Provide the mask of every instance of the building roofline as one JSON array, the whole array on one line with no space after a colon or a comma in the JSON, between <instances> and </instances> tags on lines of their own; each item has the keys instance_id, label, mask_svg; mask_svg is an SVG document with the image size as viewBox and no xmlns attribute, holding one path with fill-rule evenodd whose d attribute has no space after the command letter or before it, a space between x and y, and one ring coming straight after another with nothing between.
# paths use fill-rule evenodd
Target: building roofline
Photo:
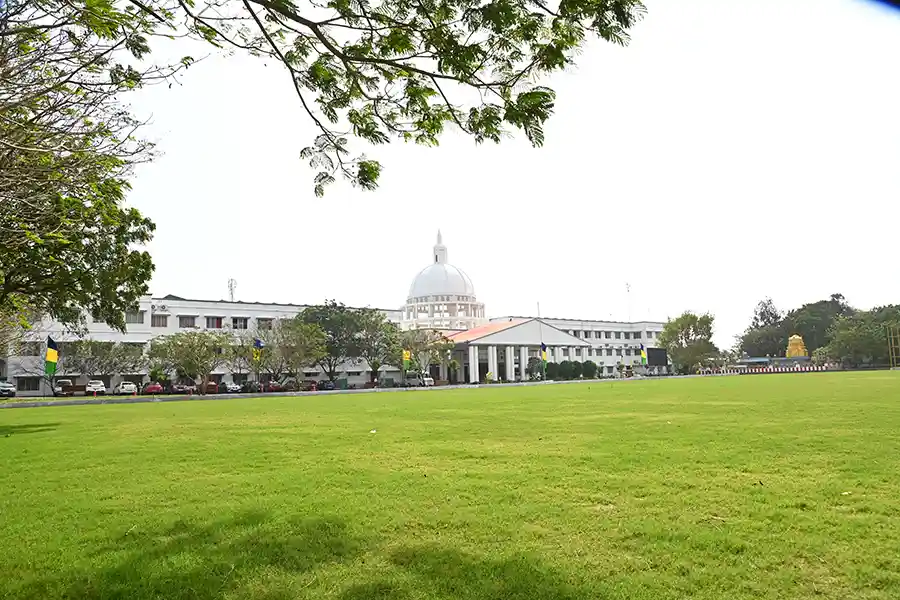
<instances>
[{"instance_id":1,"label":"building roofline","mask_svg":"<svg viewBox=\"0 0 900 600\"><path fill-rule=\"evenodd\" d=\"M664 324L664 321L643 320L639 321L621 321L611 320L589 319L574 318L548 317L543 316L539 317L529 316L507 315L503 315L495 317L490 317L490 321L505 319L538 319L545 320L565 321L585 323L605 323L627 325L635 325L645 323L660 324Z\"/></svg>"},{"instance_id":2,"label":"building roofline","mask_svg":"<svg viewBox=\"0 0 900 600\"><path fill-rule=\"evenodd\" d=\"M170 294L161 297L151 296L151 300L155 301L159 300L219 304L230 304L250 306L269 306L299 308L307 308L313 306L320 306L320 304L300 304L269 302L247 301L214 300L186 298ZM348 306L347 308L358 310L362 308L370 308L385 312L401 312L402 308L389 309L370 307L360 307Z\"/></svg>"}]
</instances>

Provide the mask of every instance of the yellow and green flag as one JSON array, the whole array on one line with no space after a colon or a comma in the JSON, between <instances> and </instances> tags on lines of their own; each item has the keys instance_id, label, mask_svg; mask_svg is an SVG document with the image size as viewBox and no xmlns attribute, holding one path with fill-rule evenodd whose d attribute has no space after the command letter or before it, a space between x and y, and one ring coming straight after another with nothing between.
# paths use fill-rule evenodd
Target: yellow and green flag
<instances>
[{"instance_id":1,"label":"yellow and green flag","mask_svg":"<svg viewBox=\"0 0 900 600\"><path fill-rule=\"evenodd\" d=\"M646 349L642 343L640 346L641 365L647 365L647 353Z\"/></svg>"},{"instance_id":2,"label":"yellow and green flag","mask_svg":"<svg viewBox=\"0 0 900 600\"><path fill-rule=\"evenodd\" d=\"M48 336L47 341L47 348L45 360L45 371L46 375L51 376L55 374L59 357L58 347L55 341Z\"/></svg>"},{"instance_id":3,"label":"yellow and green flag","mask_svg":"<svg viewBox=\"0 0 900 600\"><path fill-rule=\"evenodd\" d=\"M411 359L411 352L408 350L403 350L402 355L403 367L404 371L409 370Z\"/></svg>"}]
</instances>

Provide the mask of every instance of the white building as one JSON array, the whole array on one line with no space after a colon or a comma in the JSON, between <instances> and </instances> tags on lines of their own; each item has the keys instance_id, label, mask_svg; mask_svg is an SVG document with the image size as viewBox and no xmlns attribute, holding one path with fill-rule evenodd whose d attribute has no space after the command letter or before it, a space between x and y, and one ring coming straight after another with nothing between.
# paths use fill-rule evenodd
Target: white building
<instances>
[{"instance_id":1,"label":"white building","mask_svg":"<svg viewBox=\"0 0 900 600\"><path fill-rule=\"evenodd\" d=\"M507 317L487 318L484 304L477 301L473 283L465 272L449 263L447 250L439 232L431 263L414 277L404 306L400 310L384 309L386 317L404 329L423 328L441 329L457 345L451 354L460 368L450 372L446 365L433 367L435 378L456 383L483 381L489 372L496 379L524 379L528 358L539 356L541 344L546 344L550 362L591 360L599 365L602 375L614 374L617 364L640 364L640 346L653 347L663 327L660 322L640 322L630 323L553 318ZM144 296L136 308L126 314L127 331L121 334L102 323L87 319L88 338L97 340L147 346L153 337L196 328L241 330L268 327L276 319L294 317L307 305L198 300L168 295L161 297ZM15 381L19 395L38 395L50 393L41 375L43 369L44 342L49 334L60 346L60 360L64 364L66 343L77 339L57 323L47 322L37 326L20 353L0 361L0 379ZM360 386L370 378L368 364L362 362L344 365L342 374L351 386ZM122 380L147 381L147 372L116 375L105 382L110 389ZM249 375L221 370L213 374L213 380L243 382ZM400 373L395 367L386 367L378 377L399 379ZM308 379L320 380L325 377L318 368L309 368L303 375ZM59 377L76 378L77 374L68 373Z\"/></svg>"}]
</instances>

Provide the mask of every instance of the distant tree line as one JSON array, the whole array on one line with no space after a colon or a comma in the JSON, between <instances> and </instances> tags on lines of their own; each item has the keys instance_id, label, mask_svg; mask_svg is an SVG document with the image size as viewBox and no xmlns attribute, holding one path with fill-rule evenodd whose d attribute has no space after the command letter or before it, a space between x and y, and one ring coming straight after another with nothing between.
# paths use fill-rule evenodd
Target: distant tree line
<instances>
[{"instance_id":1,"label":"distant tree line","mask_svg":"<svg viewBox=\"0 0 900 600\"><path fill-rule=\"evenodd\" d=\"M805 304L784 314L777 308L770 297L759 302L755 310L749 327L738 339L737 349L742 354L752 356L785 357L789 336L797 335L801 336L810 355L816 362L839 362L849 367L880 366L889 364L890 358L887 332L890 327L900 327L900 306L892 305L877 307L867 311L856 309L849 305L842 294L833 294L827 299Z\"/></svg>"},{"instance_id":2,"label":"distant tree line","mask_svg":"<svg viewBox=\"0 0 900 600\"><path fill-rule=\"evenodd\" d=\"M277 319L270 323L250 329L193 329L153 338L148 348L143 344L98 341L86 339L61 343L57 377L75 374L94 377L148 373L152 381L188 380L202 384L199 389L204 391L212 373L223 368L237 374L245 374L276 381L286 377L303 378L304 370L319 367L331 382L340 377L342 366L364 363L370 368L370 379L374 382L383 366L403 367L402 350L409 350L411 354L410 372L425 373L433 363L458 368L449 358L453 343L439 332L428 330L402 331L379 310L368 308L351 308L335 301L328 301L320 305L311 306L292 318Z\"/></svg>"}]
</instances>

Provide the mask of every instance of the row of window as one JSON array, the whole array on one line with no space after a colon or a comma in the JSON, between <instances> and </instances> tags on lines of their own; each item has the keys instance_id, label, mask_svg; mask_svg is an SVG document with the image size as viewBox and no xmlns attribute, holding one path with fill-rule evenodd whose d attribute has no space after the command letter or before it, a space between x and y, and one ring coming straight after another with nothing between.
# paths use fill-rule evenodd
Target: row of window
<instances>
[{"instance_id":1,"label":"row of window","mask_svg":"<svg viewBox=\"0 0 900 600\"><path fill-rule=\"evenodd\" d=\"M234 330L245 330L249 328L249 317L233 317L229 318L218 316L205 316L206 329L222 329L228 324ZM196 328L199 316L193 315L178 315L178 328ZM168 328L170 314L151 314L151 324L152 328ZM125 315L126 324L144 324L146 311L128 311ZM257 318L258 328L263 329L270 328L274 318ZM95 322L99 321L95 317Z\"/></svg>"},{"instance_id":2,"label":"row of window","mask_svg":"<svg viewBox=\"0 0 900 600\"><path fill-rule=\"evenodd\" d=\"M249 328L250 319L247 317L232 317L228 319L224 317L216 316L205 316L205 325L207 329L221 329L229 326L235 330L245 330ZM198 325L198 317L195 315L178 315L178 328L196 328ZM169 315L159 314L154 314L151 318L151 327L158 328L165 328L169 326ZM258 328L263 330L270 329L274 320L273 318L257 318L257 324Z\"/></svg>"},{"instance_id":3,"label":"row of window","mask_svg":"<svg viewBox=\"0 0 900 600\"><path fill-rule=\"evenodd\" d=\"M615 349L611 348L605 348L605 356L623 356L623 351L625 356L640 356L640 352L639 349L624 348L626 349L619 348ZM599 357L604 356L604 349L600 348L589 348L587 349L575 349L574 352L575 358L579 358L583 356L594 356ZM569 357L570 352L568 348L562 348L562 353L564 357Z\"/></svg>"},{"instance_id":4,"label":"row of window","mask_svg":"<svg viewBox=\"0 0 900 600\"><path fill-rule=\"evenodd\" d=\"M586 339L594 338L599 339L603 338L608 339L631 339L638 340L642 339L642 332L625 332L595 331L587 330L583 331L575 330L570 330L569 333L575 337ZM647 331L643 332L645 339L652 339L659 336L660 332Z\"/></svg>"}]
</instances>

